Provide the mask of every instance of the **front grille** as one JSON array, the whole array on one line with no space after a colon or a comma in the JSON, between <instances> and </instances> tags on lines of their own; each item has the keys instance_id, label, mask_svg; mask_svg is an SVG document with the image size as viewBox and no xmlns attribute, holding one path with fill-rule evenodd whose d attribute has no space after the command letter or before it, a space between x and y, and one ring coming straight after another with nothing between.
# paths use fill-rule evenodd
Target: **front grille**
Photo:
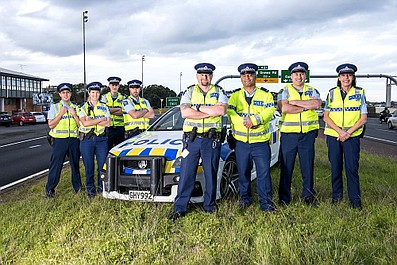
<instances>
[{"instance_id":1,"label":"front grille","mask_svg":"<svg viewBox=\"0 0 397 265\"><path fill-rule=\"evenodd\" d=\"M145 170L150 170L152 160L148 159L138 159L136 160L126 160L122 161L122 166L123 168L127 168L131 170L142 170L147 169Z\"/></svg>"}]
</instances>

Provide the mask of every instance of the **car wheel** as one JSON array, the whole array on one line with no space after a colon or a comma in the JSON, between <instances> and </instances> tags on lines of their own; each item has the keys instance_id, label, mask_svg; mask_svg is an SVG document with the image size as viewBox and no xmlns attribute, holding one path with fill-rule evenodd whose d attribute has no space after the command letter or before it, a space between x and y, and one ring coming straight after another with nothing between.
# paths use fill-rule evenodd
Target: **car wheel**
<instances>
[{"instance_id":1,"label":"car wheel","mask_svg":"<svg viewBox=\"0 0 397 265\"><path fill-rule=\"evenodd\" d=\"M388 127L389 129L393 129L393 126L391 122L388 122Z\"/></svg>"},{"instance_id":2,"label":"car wheel","mask_svg":"<svg viewBox=\"0 0 397 265\"><path fill-rule=\"evenodd\" d=\"M227 160L224 165L222 172L222 175L220 184L220 188L221 198L226 198L238 196L239 192L238 181L238 172L237 167L236 160L234 155L231 155Z\"/></svg>"},{"instance_id":3,"label":"car wheel","mask_svg":"<svg viewBox=\"0 0 397 265\"><path fill-rule=\"evenodd\" d=\"M19 126L23 126L24 124L24 122L23 121L19 121L18 125L19 123Z\"/></svg>"}]
</instances>

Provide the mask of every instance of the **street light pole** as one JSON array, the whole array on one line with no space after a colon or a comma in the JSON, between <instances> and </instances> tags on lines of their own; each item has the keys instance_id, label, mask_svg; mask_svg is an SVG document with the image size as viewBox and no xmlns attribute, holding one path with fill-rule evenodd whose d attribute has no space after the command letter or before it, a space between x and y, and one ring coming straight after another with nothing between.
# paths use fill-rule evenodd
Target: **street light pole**
<instances>
[{"instance_id":1,"label":"street light pole","mask_svg":"<svg viewBox=\"0 0 397 265\"><path fill-rule=\"evenodd\" d=\"M180 91L179 95L181 96L181 84L182 72L180 72L180 82L179 83L180 87Z\"/></svg>"},{"instance_id":2,"label":"street light pole","mask_svg":"<svg viewBox=\"0 0 397 265\"><path fill-rule=\"evenodd\" d=\"M145 60L145 55L142 55L142 81L141 79L142 85L142 90L141 88L142 94L142 99L143 97L143 90L144 86L143 79L143 63Z\"/></svg>"},{"instance_id":3,"label":"street light pole","mask_svg":"<svg viewBox=\"0 0 397 265\"><path fill-rule=\"evenodd\" d=\"M86 54L85 49L86 51L85 38L85 23L88 22L88 11L83 11L82 15L82 19L83 37L83 58L84 76L84 103L86 100Z\"/></svg>"}]
</instances>

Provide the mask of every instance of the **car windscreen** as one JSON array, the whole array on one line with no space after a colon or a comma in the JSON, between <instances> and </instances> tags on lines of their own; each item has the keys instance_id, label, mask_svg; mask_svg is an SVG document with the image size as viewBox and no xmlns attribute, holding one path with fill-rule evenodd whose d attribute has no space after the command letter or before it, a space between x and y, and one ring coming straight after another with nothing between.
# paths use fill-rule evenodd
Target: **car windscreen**
<instances>
[{"instance_id":1,"label":"car windscreen","mask_svg":"<svg viewBox=\"0 0 397 265\"><path fill-rule=\"evenodd\" d=\"M162 116L149 127L148 131L181 131L183 127L184 119L181 115L180 109L179 107L175 107L168 112L166 113Z\"/></svg>"}]
</instances>

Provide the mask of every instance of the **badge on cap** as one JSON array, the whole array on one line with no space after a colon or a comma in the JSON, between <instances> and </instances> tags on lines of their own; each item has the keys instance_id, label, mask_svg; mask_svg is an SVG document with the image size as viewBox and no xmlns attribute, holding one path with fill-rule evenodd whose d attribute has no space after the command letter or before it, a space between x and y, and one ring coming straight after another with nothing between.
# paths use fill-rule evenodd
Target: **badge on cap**
<instances>
[{"instance_id":1,"label":"badge on cap","mask_svg":"<svg viewBox=\"0 0 397 265\"><path fill-rule=\"evenodd\" d=\"M205 73L212 74L213 72L216 68L213 64L207 63L198 63L200 64L196 64L194 68L196 69L197 73Z\"/></svg>"},{"instance_id":2,"label":"badge on cap","mask_svg":"<svg viewBox=\"0 0 397 265\"><path fill-rule=\"evenodd\" d=\"M142 84L143 83L139 80L132 80L130 81L129 81L126 83L130 86L128 87L135 88L139 88Z\"/></svg>"},{"instance_id":3,"label":"badge on cap","mask_svg":"<svg viewBox=\"0 0 397 265\"><path fill-rule=\"evenodd\" d=\"M295 72L306 72L308 69L309 68L307 64L303 62L297 62L292 64L291 64L289 68L288 69L291 74Z\"/></svg>"}]
</instances>

